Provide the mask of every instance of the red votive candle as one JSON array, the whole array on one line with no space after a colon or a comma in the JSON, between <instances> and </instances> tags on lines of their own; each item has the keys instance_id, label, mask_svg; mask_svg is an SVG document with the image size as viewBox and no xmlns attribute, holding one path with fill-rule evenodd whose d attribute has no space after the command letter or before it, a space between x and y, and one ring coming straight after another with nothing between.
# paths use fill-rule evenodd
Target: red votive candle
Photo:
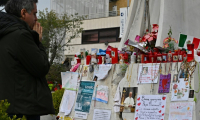
<instances>
[{"instance_id":1,"label":"red votive candle","mask_svg":"<svg viewBox=\"0 0 200 120\"><path fill-rule=\"evenodd\" d=\"M111 54L112 56L112 64L117 64L118 62L118 49L116 48L112 48Z\"/></svg>"},{"instance_id":2,"label":"red votive candle","mask_svg":"<svg viewBox=\"0 0 200 120\"><path fill-rule=\"evenodd\" d=\"M194 44L187 44L188 53L187 54L187 61L189 62L193 60L194 58Z\"/></svg>"}]
</instances>

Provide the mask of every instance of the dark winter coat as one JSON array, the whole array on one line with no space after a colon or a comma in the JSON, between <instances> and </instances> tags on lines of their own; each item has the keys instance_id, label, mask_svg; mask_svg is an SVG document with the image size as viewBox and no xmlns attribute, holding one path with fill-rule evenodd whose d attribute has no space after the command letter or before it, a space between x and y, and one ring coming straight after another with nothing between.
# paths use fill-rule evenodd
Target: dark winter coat
<instances>
[{"instance_id":1,"label":"dark winter coat","mask_svg":"<svg viewBox=\"0 0 200 120\"><path fill-rule=\"evenodd\" d=\"M39 41L39 35L35 31L31 30L25 22L15 16L0 12L0 100L7 99L10 104L10 108L6 111L10 114L36 115L54 114L54 110L52 100L52 96L47 84L45 77L49 70L49 64L48 59L43 46Z\"/></svg>"}]
</instances>

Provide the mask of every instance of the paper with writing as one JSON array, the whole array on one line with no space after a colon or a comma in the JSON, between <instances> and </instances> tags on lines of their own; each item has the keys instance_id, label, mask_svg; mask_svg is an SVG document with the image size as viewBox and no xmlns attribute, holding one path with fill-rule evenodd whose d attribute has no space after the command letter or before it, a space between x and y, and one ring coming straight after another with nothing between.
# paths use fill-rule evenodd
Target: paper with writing
<instances>
[{"instance_id":1,"label":"paper with writing","mask_svg":"<svg viewBox=\"0 0 200 120\"><path fill-rule=\"evenodd\" d=\"M108 73L112 66L111 64L102 64L98 66L100 67L99 68L94 70L94 74L93 79L95 75L96 76L98 77L98 80L102 80L106 78L108 75Z\"/></svg>"},{"instance_id":2,"label":"paper with writing","mask_svg":"<svg viewBox=\"0 0 200 120\"><path fill-rule=\"evenodd\" d=\"M139 66L138 79L137 83L156 83L158 82L159 66L161 64L149 64L151 65L147 64L148 65L144 64L140 64Z\"/></svg>"},{"instance_id":3,"label":"paper with writing","mask_svg":"<svg viewBox=\"0 0 200 120\"><path fill-rule=\"evenodd\" d=\"M174 103L170 103L170 109L169 116L168 120L192 120L193 110L194 102L178 102Z\"/></svg>"},{"instance_id":4,"label":"paper with writing","mask_svg":"<svg viewBox=\"0 0 200 120\"><path fill-rule=\"evenodd\" d=\"M93 120L110 120L111 112L111 110L98 109L94 109L93 118Z\"/></svg>"},{"instance_id":5,"label":"paper with writing","mask_svg":"<svg viewBox=\"0 0 200 120\"><path fill-rule=\"evenodd\" d=\"M78 79L78 73L76 72L61 72L62 84L62 88L64 88L68 90L75 90L76 92L77 88L78 82L77 83Z\"/></svg>"},{"instance_id":6,"label":"paper with writing","mask_svg":"<svg viewBox=\"0 0 200 120\"><path fill-rule=\"evenodd\" d=\"M64 115L69 115L74 104L75 99L76 95L76 91L66 90L65 89L63 96L60 106L60 112L64 112Z\"/></svg>"},{"instance_id":7,"label":"paper with writing","mask_svg":"<svg viewBox=\"0 0 200 120\"><path fill-rule=\"evenodd\" d=\"M133 120L162 120L162 119L164 120L165 111L166 101L166 95L138 95L137 97L137 101L135 113L135 119Z\"/></svg>"},{"instance_id":8,"label":"paper with writing","mask_svg":"<svg viewBox=\"0 0 200 120\"><path fill-rule=\"evenodd\" d=\"M76 118L87 119L87 117L88 113L83 112L75 111L75 116L74 117Z\"/></svg>"}]
</instances>

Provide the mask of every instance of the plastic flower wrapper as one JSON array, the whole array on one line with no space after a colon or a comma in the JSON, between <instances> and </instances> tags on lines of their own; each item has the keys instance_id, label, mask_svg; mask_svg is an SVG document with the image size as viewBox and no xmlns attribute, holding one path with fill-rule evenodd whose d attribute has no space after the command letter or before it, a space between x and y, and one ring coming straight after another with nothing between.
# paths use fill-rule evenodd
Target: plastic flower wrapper
<instances>
[{"instance_id":1,"label":"plastic flower wrapper","mask_svg":"<svg viewBox=\"0 0 200 120\"><path fill-rule=\"evenodd\" d=\"M140 38L142 38L138 35L136 35L135 40L136 42L140 42Z\"/></svg>"},{"instance_id":2,"label":"plastic flower wrapper","mask_svg":"<svg viewBox=\"0 0 200 120\"><path fill-rule=\"evenodd\" d=\"M128 45L129 39L123 44Z\"/></svg>"}]
</instances>

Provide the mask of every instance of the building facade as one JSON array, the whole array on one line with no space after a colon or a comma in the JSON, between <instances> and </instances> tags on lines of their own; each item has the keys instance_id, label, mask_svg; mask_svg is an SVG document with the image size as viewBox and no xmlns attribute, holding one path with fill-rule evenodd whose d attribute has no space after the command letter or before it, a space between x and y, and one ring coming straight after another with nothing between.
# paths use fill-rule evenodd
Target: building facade
<instances>
[{"instance_id":1,"label":"building facade","mask_svg":"<svg viewBox=\"0 0 200 120\"><path fill-rule=\"evenodd\" d=\"M121 38L119 38L120 26L120 8L128 7L127 6L127 1L132 2L128 0L51 0L51 10L55 10L58 14L66 13L69 14L73 14L77 13L80 15L85 15L88 17L83 21L83 25L81 27L85 30L83 30L82 34L79 35L80 37L74 39L67 45L69 45L64 52L64 56L73 59L74 55L82 49L89 50L87 51L91 52L91 48L106 49L109 45L114 47L118 47L120 42ZM64 57L63 60L65 59Z\"/></svg>"}]
</instances>

